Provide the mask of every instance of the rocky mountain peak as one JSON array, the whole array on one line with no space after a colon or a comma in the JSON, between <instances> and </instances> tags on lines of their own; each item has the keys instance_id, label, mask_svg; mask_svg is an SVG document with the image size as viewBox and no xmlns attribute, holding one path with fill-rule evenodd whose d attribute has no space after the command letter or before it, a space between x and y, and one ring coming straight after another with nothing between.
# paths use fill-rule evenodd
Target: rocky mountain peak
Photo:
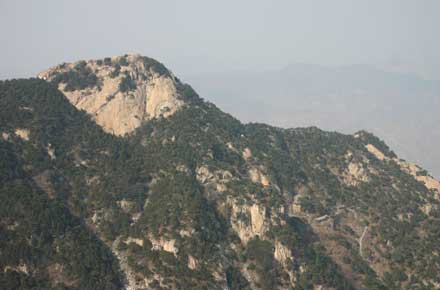
<instances>
[{"instance_id":1,"label":"rocky mountain peak","mask_svg":"<svg viewBox=\"0 0 440 290\"><path fill-rule=\"evenodd\" d=\"M106 132L121 136L129 133L136 129L144 122L151 119L161 117L169 117L181 108L185 103L181 93L184 86L164 65L150 58L135 54L127 54L122 56L117 56L97 60L79 61L72 63L64 63L39 73L38 77L56 85L66 96L70 102L78 108L87 111L93 118Z\"/></svg>"},{"instance_id":2,"label":"rocky mountain peak","mask_svg":"<svg viewBox=\"0 0 440 290\"><path fill-rule=\"evenodd\" d=\"M39 75L44 79L0 81L0 199L0 234L0 284L6 289L29 289L18 284L27 280L43 289L99 289L122 290L164 289L267 290L302 289L335 289L348 290L439 289L440 263L438 237L440 230L440 183L418 166L399 158L381 139L363 130L351 135L323 131L316 127L284 129L256 123L244 124L207 102L200 102L196 94L155 61L135 55L60 65ZM85 108L106 131L122 135L148 120L154 119L137 134L115 139L72 106L69 101L79 108ZM172 109L161 111L163 103ZM115 94L107 99L112 88Z\"/></svg>"},{"instance_id":3,"label":"rocky mountain peak","mask_svg":"<svg viewBox=\"0 0 440 290\"><path fill-rule=\"evenodd\" d=\"M40 74L40 79L0 81L0 236L0 283L6 289L29 289L28 285L37 285L42 289L108 289L112 290L185 289L241 290L328 289L355 290L439 289L440 262L438 236L440 229L440 182L419 166L399 158L385 142L369 132L360 131L352 135L324 131L316 127L283 129L259 123L244 124L208 102L202 102L188 85L183 84L158 62L138 55L124 56L62 64ZM108 132L120 135L128 134L126 138L113 138L70 104L84 109ZM151 122L139 130L143 134L129 134L146 121Z\"/></svg>"}]
</instances>

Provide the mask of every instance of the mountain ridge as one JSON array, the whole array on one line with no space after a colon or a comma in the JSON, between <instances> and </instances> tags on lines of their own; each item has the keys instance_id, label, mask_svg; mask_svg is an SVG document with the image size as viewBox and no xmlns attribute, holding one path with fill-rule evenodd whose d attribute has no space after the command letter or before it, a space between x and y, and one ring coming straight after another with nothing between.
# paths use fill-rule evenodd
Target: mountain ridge
<instances>
[{"instance_id":1,"label":"mountain ridge","mask_svg":"<svg viewBox=\"0 0 440 290\"><path fill-rule=\"evenodd\" d=\"M228 111L244 122L262 122L281 127L300 127L313 125L328 130L334 130L348 134L364 129L373 132L390 144L399 155L408 160L413 160L427 168L439 179L440 173L438 151L435 146L440 140L439 130L435 130L440 120L434 109L439 106L440 82L421 79L411 75L389 72L385 70L371 70L363 66L341 66L295 65L286 68L262 71L227 71L219 73L196 73L184 75L186 80L201 94L206 96L224 110ZM245 110L250 105L254 110Z\"/></svg>"},{"instance_id":2,"label":"mountain ridge","mask_svg":"<svg viewBox=\"0 0 440 290\"><path fill-rule=\"evenodd\" d=\"M0 152L2 160L7 160L1 167L1 197L8 202L0 207L1 248L13 252L24 252L15 258L0 252L0 280L15 289L33 288L88 289L348 289L437 289L440 264L437 239L440 226L439 191L434 179L425 171L399 159L383 141L366 131L350 135L320 130L316 127L284 129L257 123L243 124L211 103L203 101L189 86L182 84L182 99L187 102L170 115L148 118L127 134L113 134L100 125L95 115L76 109L65 91L65 85L76 78L68 75L61 86L50 78L0 82ZM50 205L54 212L42 206L35 208L34 215L44 217L39 226L25 215L39 201ZM58 211L77 217L79 222L74 226L57 216ZM75 248L95 258L83 261ZM73 91L83 91L82 83L74 81ZM36 245L45 245L48 254L38 253ZM27 245L25 241L33 239L39 242ZM16 187L17 183L24 184L26 189ZM92 94L80 97L96 97Z\"/></svg>"}]
</instances>

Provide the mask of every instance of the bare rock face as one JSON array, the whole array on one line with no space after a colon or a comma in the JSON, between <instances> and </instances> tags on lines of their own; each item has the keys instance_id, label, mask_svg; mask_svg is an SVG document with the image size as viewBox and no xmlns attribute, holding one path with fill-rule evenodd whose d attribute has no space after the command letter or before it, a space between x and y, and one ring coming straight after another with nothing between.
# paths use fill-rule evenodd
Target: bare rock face
<instances>
[{"instance_id":1,"label":"bare rock face","mask_svg":"<svg viewBox=\"0 0 440 290\"><path fill-rule=\"evenodd\" d=\"M121 136L130 133L146 121L154 118L171 116L183 106L184 102L178 89L180 82L163 65L156 61L136 54L118 56L101 60L80 61L75 63L65 63L40 73L38 77L54 84L62 91L73 105L89 113L93 118L106 132Z\"/></svg>"},{"instance_id":2,"label":"bare rock face","mask_svg":"<svg viewBox=\"0 0 440 290\"><path fill-rule=\"evenodd\" d=\"M172 239L168 240L166 239L162 239L162 238L158 240L150 237L150 240L152 244L152 250L162 250L167 252L172 253L175 255L177 254L178 250L176 246L176 240Z\"/></svg>"},{"instance_id":3,"label":"bare rock face","mask_svg":"<svg viewBox=\"0 0 440 290\"><path fill-rule=\"evenodd\" d=\"M239 205L232 201L231 206L232 219L231 222L233 230L236 232L243 244L247 244L249 240L257 236L263 238L269 229L270 225L270 221L266 217L266 208L257 204L253 204L252 206L246 205Z\"/></svg>"},{"instance_id":4,"label":"bare rock face","mask_svg":"<svg viewBox=\"0 0 440 290\"><path fill-rule=\"evenodd\" d=\"M292 257L292 253L290 249L281 243L282 242L277 241L275 244L274 257L276 260L282 264L286 264L287 261Z\"/></svg>"},{"instance_id":5,"label":"bare rock face","mask_svg":"<svg viewBox=\"0 0 440 290\"><path fill-rule=\"evenodd\" d=\"M439 198L440 190L440 182L428 174L427 172L417 165L398 158L393 158L391 159L388 157L373 145L368 143L366 146L367 150L371 153L377 158L382 161L387 159L387 161L392 160L398 164L403 171L411 175L418 181L424 183L425 187L436 192L436 198Z\"/></svg>"},{"instance_id":6,"label":"bare rock face","mask_svg":"<svg viewBox=\"0 0 440 290\"><path fill-rule=\"evenodd\" d=\"M29 135L30 133L28 129L17 128L15 131L15 134L20 138L25 141L29 141ZM7 139L6 137L5 139Z\"/></svg>"}]
</instances>

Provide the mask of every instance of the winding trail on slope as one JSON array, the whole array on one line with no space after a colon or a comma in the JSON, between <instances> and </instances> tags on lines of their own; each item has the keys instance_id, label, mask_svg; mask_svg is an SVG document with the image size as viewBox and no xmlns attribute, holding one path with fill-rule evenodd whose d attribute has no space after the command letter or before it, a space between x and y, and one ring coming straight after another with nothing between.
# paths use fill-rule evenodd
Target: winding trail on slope
<instances>
[{"instance_id":1,"label":"winding trail on slope","mask_svg":"<svg viewBox=\"0 0 440 290\"><path fill-rule=\"evenodd\" d=\"M359 240L359 253L362 258L364 258L363 255L362 248L363 244L363 240L367 232L368 228L368 226L365 226L362 234Z\"/></svg>"}]
</instances>

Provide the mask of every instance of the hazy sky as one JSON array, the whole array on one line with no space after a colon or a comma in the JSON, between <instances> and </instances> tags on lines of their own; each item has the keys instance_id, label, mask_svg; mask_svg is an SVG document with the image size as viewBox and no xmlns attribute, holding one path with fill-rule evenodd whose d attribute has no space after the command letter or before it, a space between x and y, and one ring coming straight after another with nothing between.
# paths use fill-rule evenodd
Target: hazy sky
<instances>
[{"instance_id":1,"label":"hazy sky","mask_svg":"<svg viewBox=\"0 0 440 290\"><path fill-rule=\"evenodd\" d=\"M40 0L0 0L0 78L33 76L39 71L61 62L123 54L127 52L136 52L161 60L178 75L183 75L205 71L209 72L235 70L264 70L281 67L293 62L339 65L363 63L413 71L434 79L440 79L440 16L440 0L307 0L302 1L286 0L224 0L220 1L198 0L88 1Z\"/></svg>"}]
</instances>

